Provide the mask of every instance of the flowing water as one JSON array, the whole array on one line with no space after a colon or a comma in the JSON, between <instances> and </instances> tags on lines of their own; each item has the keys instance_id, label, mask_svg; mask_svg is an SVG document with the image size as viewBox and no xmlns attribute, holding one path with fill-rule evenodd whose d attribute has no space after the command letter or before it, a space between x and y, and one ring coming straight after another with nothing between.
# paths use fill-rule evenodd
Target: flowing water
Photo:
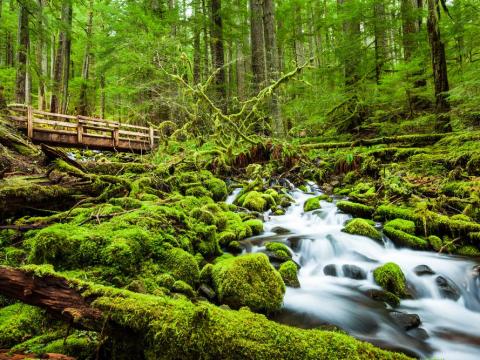
<instances>
[{"instance_id":1,"label":"flowing water","mask_svg":"<svg viewBox=\"0 0 480 360\"><path fill-rule=\"evenodd\" d=\"M303 213L303 204L308 198L321 194L313 188L312 194L308 195L298 190L292 190L291 195L296 201L283 216L271 216L266 212L265 231L262 235L246 240L245 244L249 252L265 251L263 244L267 241L283 242L292 249L293 258L301 267L299 273L300 289L287 288L283 309L274 320L303 328L312 328L328 325L339 327L353 336L385 348L397 350L420 358L431 357L443 359L480 359L480 290L479 263L467 258L396 248L385 236L383 244L365 237L347 234L341 231L350 216L339 212L334 203L321 202L322 209L307 213ZM413 299L402 301L395 311L380 301L372 300L367 294L368 290L380 289L373 280L372 270L385 262L396 262L405 274ZM421 322L420 326L409 330L398 321L403 318L398 312L419 315ZM363 270L365 278L360 280L352 279L344 265L354 265ZM419 276L412 270L419 265L427 265L435 273ZM454 296L446 297L437 284L440 275L450 284L447 293ZM328 276L323 272L328 265L336 270L336 276ZM227 200L232 201L235 193Z\"/></svg>"}]
</instances>

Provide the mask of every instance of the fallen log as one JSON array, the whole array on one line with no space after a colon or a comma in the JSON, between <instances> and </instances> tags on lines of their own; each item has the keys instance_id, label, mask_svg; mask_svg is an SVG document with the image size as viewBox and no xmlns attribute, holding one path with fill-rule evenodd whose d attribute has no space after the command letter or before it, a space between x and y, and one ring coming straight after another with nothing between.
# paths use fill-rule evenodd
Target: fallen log
<instances>
[{"instance_id":1,"label":"fallen log","mask_svg":"<svg viewBox=\"0 0 480 360\"><path fill-rule=\"evenodd\" d=\"M90 329L109 329L113 326L125 330L134 336L123 337L120 346L129 341L139 344L129 355L131 359L138 358L173 359L214 359L218 358L231 359L328 359L334 357L340 359L409 359L406 355L381 350L368 343L357 340L343 333L327 331L297 329L270 321L265 316L253 313L247 309L236 311L223 309L204 301L192 302L184 298L146 295L64 278L45 267L31 267L19 269L0 267L0 294L34 305L39 306L67 321L73 321L74 326L80 325Z\"/></svg>"}]
</instances>

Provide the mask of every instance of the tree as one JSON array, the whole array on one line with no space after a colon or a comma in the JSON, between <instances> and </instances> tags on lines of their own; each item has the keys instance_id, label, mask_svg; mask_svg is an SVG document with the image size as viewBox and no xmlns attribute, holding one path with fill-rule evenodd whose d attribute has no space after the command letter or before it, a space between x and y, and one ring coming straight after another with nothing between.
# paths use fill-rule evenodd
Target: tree
<instances>
[{"instance_id":1,"label":"tree","mask_svg":"<svg viewBox=\"0 0 480 360\"><path fill-rule=\"evenodd\" d=\"M438 0L427 0L428 10L427 28L429 41L431 49L431 57L433 73L436 104L436 111L440 113L450 111L450 105L447 99L447 93L449 90L448 74L446 61L445 46L442 40L439 25L439 17L440 12ZM444 7L446 10L444 0L441 0Z\"/></svg>"},{"instance_id":2,"label":"tree","mask_svg":"<svg viewBox=\"0 0 480 360\"><path fill-rule=\"evenodd\" d=\"M18 31L18 39L17 62L16 87L15 93L16 95L16 101L23 104L24 103L29 102L29 95L28 72L27 66L28 62L28 53L30 44L29 37L29 10L26 5L21 2L19 2Z\"/></svg>"},{"instance_id":3,"label":"tree","mask_svg":"<svg viewBox=\"0 0 480 360\"><path fill-rule=\"evenodd\" d=\"M221 9L221 0L211 0L212 26L211 36L212 46L212 56L214 68L216 72L215 80L216 90L220 98L220 102L222 102L222 106L225 110L227 105L226 98L225 69L225 60L223 40L223 27Z\"/></svg>"},{"instance_id":4,"label":"tree","mask_svg":"<svg viewBox=\"0 0 480 360\"><path fill-rule=\"evenodd\" d=\"M250 12L251 16L250 23L251 29L250 33L251 37L251 45L253 81L255 89L258 91L265 82L266 78L265 49L263 21L263 8L261 0L250 0Z\"/></svg>"}]
</instances>

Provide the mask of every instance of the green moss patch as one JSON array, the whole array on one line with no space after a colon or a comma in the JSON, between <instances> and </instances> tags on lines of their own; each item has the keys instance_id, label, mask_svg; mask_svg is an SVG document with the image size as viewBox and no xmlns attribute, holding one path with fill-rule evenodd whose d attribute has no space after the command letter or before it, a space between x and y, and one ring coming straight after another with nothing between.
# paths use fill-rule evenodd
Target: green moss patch
<instances>
[{"instance_id":1,"label":"green moss patch","mask_svg":"<svg viewBox=\"0 0 480 360\"><path fill-rule=\"evenodd\" d=\"M343 212L358 217L367 218L371 218L374 212L374 208L370 206L349 201L340 201L336 203L337 207Z\"/></svg>"},{"instance_id":2,"label":"green moss patch","mask_svg":"<svg viewBox=\"0 0 480 360\"><path fill-rule=\"evenodd\" d=\"M356 218L349 221L343 230L345 232L351 234L365 236L378 241L382 240L382 236L380 232L371 224L374 222L364 219L360 218Z\"/></svg>"},{"instance_id":3,"label":"green moss patch","mask_svg":"<svg viewBox=\"0 0 480 360\"><path fill-rule=\"evenodd\" d=\"M375 269L373 273L375 281L385 290L401 298L404 298L408 296L406 281L405 276L402 271L400 267L395 263L389 262Z\"/></svg>"}]
</instances>

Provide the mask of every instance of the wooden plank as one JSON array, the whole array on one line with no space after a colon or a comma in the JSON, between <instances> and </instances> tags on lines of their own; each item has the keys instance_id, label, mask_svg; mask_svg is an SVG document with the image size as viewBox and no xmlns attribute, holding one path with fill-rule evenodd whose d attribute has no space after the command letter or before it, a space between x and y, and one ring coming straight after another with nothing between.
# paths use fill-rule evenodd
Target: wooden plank
<instances>
[{"instance_id":1,"label":"wooden plank","mask_svg":"<svg viewBox=\"0 0 480 360\"><path fill-rule=\"evenodd\" d=\"M34 110L33 113L36 114L48 116L53 117L68 119L75 120L78 118L76 116L61 114L47 112L39 110Z\"/></svg>"},{"instance_id":2,"label":"wooden plank","mask_svg":"<svg viewBox=\"0 0 480 360\"><path fill-rule=\"evenodd\" d=\"M118 147L119 141L119 131L120 130L117 129L113 130L112 136L113 140L113 145L115 148Z\"/></svg>"},{"instance_id":3,"label":"wooden plank","mask_svg":"<svg viewBox=\"0 0 480 360\"><path fill-rule=\"evenodd\" d=\"M121 125L120 123L120 127L131 128L139 129L148 131L150 129L147 127L135 125L127 124L122 123Z\"/></svg>"},{"instance_id":4,"label":"wooden plank","mask_svg":"<svg viewBox=\"0 0 480 360\"><path fill-rule=\"evenodd\" d=\"M150 137L149 135L150 139L149 139L150 141L150 149L153 149L154 147L154 130L152 126L150 126Z\"/></svg>"},{"instance_id":5,"label":"wooden plank","mask_svg":"<svg viewBox=\"0 0 480 360\"><path fill-rule=\"evenodd\" d=\"M56 126L60 126L70 128L77 128L77 124L75 123L60 121L44 119L33 118L34 124L40 124Z\"/></svg>"},{"instance_id":6,"label":"wooden plank","mask_svg":"<svg viewBox=\"0 0 480 360\"><path fill-rule=\"evenodd\" d=\"M28 138L32 138L33 136L33 110L31 106L28 106L27 111L27 136Z\"/></svg>"},{"instance_id":7,"label":"wooden plank","mask_svg":"<svg viewBox=\"0 0 480 360\"><path fill-rule=\"evenodd\" d=\"M119 130L119 133L123 135L128 135L142 137L149 138L150 136L150 135L146 133L142 133L134 132L123 130Z\"/></svg>"},{"instance_id":8,"label":"wooden plank","mask_svg":"<svg viewBox=\"0 0 480 360\"><path fill-rule=\"evenodd\" d=\"M83 124L79 123L77 125L77 139L78 143L82 144L83 142Z\"/></svg>"}]
</instances>

